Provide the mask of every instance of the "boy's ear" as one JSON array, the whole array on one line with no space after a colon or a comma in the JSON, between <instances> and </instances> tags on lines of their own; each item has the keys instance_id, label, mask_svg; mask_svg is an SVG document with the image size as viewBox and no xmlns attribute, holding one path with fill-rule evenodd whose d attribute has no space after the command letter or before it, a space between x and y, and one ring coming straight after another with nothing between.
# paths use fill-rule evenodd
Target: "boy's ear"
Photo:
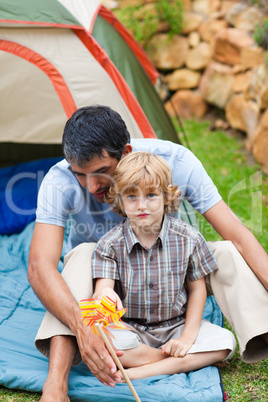
<instances>
[{"instance_id":1,"label":"boy's ear","mask_svg":"<svg viewBox=\"0 0 268 402\"><path fill-rule=\"evenodd\" d=\"M122 157L126 156L127 154L132 152L132 145L128 143L125 145L125 146L124 150L122 154Z\"/></svg>"}]
</instances>

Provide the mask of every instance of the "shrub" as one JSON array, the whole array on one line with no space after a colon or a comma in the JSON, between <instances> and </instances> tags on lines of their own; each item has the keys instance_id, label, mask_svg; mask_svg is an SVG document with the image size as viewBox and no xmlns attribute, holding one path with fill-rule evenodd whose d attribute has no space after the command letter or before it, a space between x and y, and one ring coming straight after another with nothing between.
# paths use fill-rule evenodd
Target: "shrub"
<instances>
[{"instance_id":1,"label":"shrub","mask_svg":"<svg viewBox=\"0 0 268 402\"><path fill-rule=\"evenodd\" d=\"M262 23L263 24L258 24L254 32L253 36L256 43L260 46L266 50L268 50L268 18L265 18Z\"/></svg>"},{"instance_id":2,"label":"shrub","mask_svg":"<svg viewBox=\"0 0 268 402\"><path fill-rule=\"evenodd\" d=\"M158 0L156 3L156 8L158 12L159 18L160 20L168 22L170 27L170 33L173 34L178 34L181 32L183 16L183 9L181 1L177 0L170 1L166 0Z\"/></svg>"},{"instance_id":3,"label":"shrub","mask_svg":"<svg viewBox=\"0 0 268 402\"><path fill-rule=\"evenodd\" d=\"M137 6L133 6L129 5L114 11L115 13L121 21L130 31L138 42L145 48L148 41L156 32L159 21L163 21L168 23L170 28L168 33L171 35L180 33L181 31L183 15L183 8L180 0L155 0L154 7L151 12L147 10L143 12L143 7L139 5Z\"/></svg>"}]
</instances>

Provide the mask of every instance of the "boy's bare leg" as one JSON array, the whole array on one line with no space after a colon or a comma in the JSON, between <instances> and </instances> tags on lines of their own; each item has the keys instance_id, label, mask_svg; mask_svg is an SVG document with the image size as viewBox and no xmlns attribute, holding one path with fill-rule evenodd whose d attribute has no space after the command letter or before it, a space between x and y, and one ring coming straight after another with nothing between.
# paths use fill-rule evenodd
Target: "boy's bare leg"
<instances>
[{"instance_id":1,"label":"boy's bare leg","mask_svg":"<svg viewBox=\"0 0 268 402\"><path fill-rule=\"evenodd\" d=\"M166 358L167 355L164 354L161 349L157 349L149 346L145 344L141 344L137 347L132 349L124 350L124 354L120 359L121 362L124 367L137 367L148 364L156 362Z\"/></svg>"},{"instance_id":2,"label":"boy's bare leg","mask_svg":"<svg viewBox=\"0 0 268 402\"><path fill-rule=\"evenodd\" d=\"M70 402L68 395L68 382L69 376L77 346L75 338L71 336L56 336L51 339L48 376L43 388L43 393L40 402Z\"/></svg>"},{"instance_id":3,"label":"boy's bare leg","mask_svg":"<svg viewBox=\"0 0 268 402\"><path fill-rule=\"evenodd\" d=\"M168 356L163 354L161 360L156 361L138 366L136 365L136 361L134 358L135 364L130 361L125 363L125 367L131 367L126 370L128 375L131 380L139 379L159 375L169 375L196 370L216 363L216 362L221 361L229 354L229 350L220 350L222 351L202 352L203 353L188 354L184 357L176 358ZM152 353L151 358L157 356ZM155 350L159 352L158 349ZM160 352L162 355L162 350Z\"/></svg>"}]
</instances>

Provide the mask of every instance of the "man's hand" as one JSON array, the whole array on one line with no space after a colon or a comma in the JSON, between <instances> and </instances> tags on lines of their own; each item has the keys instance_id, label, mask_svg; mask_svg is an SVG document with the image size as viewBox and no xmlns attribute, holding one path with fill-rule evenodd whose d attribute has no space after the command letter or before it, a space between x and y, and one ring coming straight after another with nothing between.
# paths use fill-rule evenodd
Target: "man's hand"
<instances>
[{"instance_id":1,"label":"man's hand","mask_svg":"<svg viewBox=\"0 0 268 402\"><path fill-rule=\"evenodd\" d=\"M184 357L190 348L191 348L192 344L189 340L188 340L181 337L177 339L172 339L162 346L161 348L163 352L164 353L168 354L173 357Z\"/></svg>"},{"instance_id":2,"label":"man's hand","mask_svg":"<svg viewBox=\"0 0 268 402\"><path fill-rule=\"evenodd\" d=\"M109 385L114 388L116 382L121 382L121 378L118 376L116 376L117 368L101 337L99 335L93 334L91 328L84 325L76 335L77 340L82 359L96 378L105 385ZM118 357L122 356L124 352L115 350Z\"/></svg>"}]
</instances>

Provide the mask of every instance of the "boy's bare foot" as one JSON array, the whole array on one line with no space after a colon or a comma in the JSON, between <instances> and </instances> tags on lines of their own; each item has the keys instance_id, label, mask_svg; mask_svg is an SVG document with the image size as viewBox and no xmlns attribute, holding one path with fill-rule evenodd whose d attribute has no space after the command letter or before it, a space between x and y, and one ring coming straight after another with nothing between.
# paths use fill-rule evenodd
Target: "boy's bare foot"
<instances>
[{"instance_id":1,"label":"boy's bare foot","mask_svg":"<svg viewBox=\"0 0 268 402\"><path fill-rule=\"evenodd\" d=\"M127 383L126 382L123 375L119 369L115 374L115 378L116 376L119 380L120 378L120 381L118 380L117 379L116 383L121 383L119 384L123 383ZM125 369L125 372L129 371Z\"/></svg>"},{"instance_id":2,"label":"boy's bare foot","mask_svg":"<svg viewBox=\"0 0 268 402\"><path fill-rule=\"evenodd\" d=\"M40 400L40 402L70 402L70 400L68 396L68 389L64 390L57 384L50 382L46 381L46 383L44 384L42 396Z\"/></svg>"}]
</instances>

